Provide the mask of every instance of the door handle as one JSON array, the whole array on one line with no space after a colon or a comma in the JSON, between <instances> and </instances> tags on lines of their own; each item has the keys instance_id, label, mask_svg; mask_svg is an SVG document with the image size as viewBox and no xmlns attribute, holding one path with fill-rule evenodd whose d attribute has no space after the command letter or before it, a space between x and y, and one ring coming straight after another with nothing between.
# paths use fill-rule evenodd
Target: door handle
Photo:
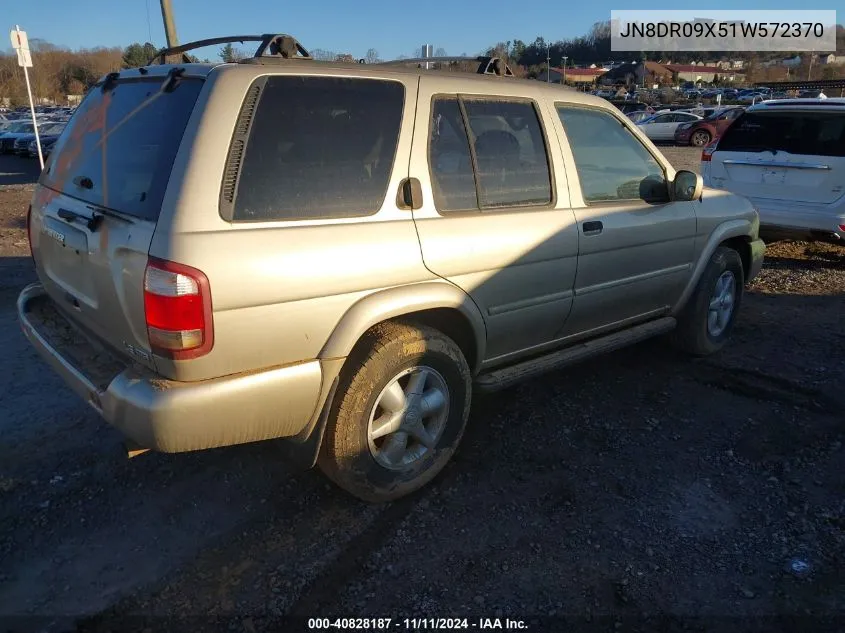
<instances>
[{"instance_id":1,"label":"door handle","mask_svg":"<svg viewBox=\"0 0 845 633\"><path fill-rule=\"evenodd\" d=\"M584 235L596 235L600 234L603 230L603 223L600 221L590 221L588 222L584 222L582 228Z\"/></svg>"},{"instance_id":2,"label":"door handle","mask_svg":"<svg viewBox=\"0 0 845 633\"><path fill-rule=\"evenodd\" d=\"M422 190L420 181L416 178L410 177L404 179L400 184L399 190L397 196L397 205L400 209L407 210L416 210L422 207L423 202L422 197Z\"/></svg>"}]
</instances>

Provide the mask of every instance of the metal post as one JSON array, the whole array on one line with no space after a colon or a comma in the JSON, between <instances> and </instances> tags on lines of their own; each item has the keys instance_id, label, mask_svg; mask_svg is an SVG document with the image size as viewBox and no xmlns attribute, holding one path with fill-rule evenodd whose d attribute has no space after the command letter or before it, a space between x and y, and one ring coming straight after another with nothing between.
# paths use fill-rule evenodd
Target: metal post
<instances>
[{"instance_id":1,"label":"metal post","mask_svg":"<svg viewBox=\"0 0 845 633\"><path fill-rule=\"evenodd\" d=\"M161 10L164 24L167 46L169 48L175 47L179 44L176 32L175 22L172 9L171 0L160 0Z\"/></svg>"},{"instance_id":2,"label":"metal post","mask_svg":"<svg viewBox=\"0 0 845 633\"><path fill-rule=\"evenodd\" d=\"M40 166L43 171L44 163L37 123L30 83L29 79L27 66L24 65L23 68L25 77L25 81L29 100L32 120L33 122L35 139L38 152ZM16 31L20 31L19 25L16 25Z\"/></svg>"}]
</instances>

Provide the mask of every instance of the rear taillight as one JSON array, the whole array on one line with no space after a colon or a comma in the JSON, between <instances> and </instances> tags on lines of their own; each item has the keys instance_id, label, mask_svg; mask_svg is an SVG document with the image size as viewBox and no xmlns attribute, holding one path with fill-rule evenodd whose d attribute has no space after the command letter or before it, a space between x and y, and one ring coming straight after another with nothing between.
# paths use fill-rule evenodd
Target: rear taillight
<instances>
[{"instance_id":1,"label":"rear taillight","mask_svg":"<svg viewBox=\"0 0 845 633\"><path fill-rule=\"evenodd\" d=\"M26 216L26 225L27 235L30 253L34 261L33 243L31 230L32 218L32 208L31 204L28 208Z\"/></svg>"},{"instance_id":2,"label":"rear taillight","mask_svg":"<svg viewBox=\"0 0 845 633\"><path fill-rule=\"evenodd\" d=\"M178 360L194 358L208 353L213 345L213 328L210 289L207 277L200 271L191 267L150 257L145 271L144 284L144 302L146 323L151 349L158 355Z\"/></svg>"},{"instance_id":3,"label":"rear taillight","mask_svg":"<svg viewBox=\"0 0 845 633\"><path fill-rule=\"evenodd\" d=\"M712 159L712 155L716 150L718 143L716 140L704 148L702 152L701 159L702 162L710 162Z\"/></svg>"},{"instance_id":4,"label":"rear taillight","mask_svg":"<svg viewBox=\"0 0 845 633\"><path fill-rule=\"evenodd\" d=\"M838 225L839 230L845 232L845 224L840 224L842 225Z\"/></svg>"}]
</instances>

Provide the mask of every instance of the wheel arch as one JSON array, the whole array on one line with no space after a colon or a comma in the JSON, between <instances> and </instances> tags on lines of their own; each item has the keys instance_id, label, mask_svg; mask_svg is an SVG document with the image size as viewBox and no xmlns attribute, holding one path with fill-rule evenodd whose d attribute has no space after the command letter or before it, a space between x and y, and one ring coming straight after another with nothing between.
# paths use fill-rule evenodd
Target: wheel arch
<instances>
[{"instance_id":1,"label":"wheel arch","mask_svg":"<svg viewBox=\"0 0 845 633\"><path fill-rule=\"evenodd\" d=\"M682 310L693 293L712 255L719 246L727 246L738 251L743 263L743 270L747 276L751 266L751 241L754 228L753 224L750 220L740 219L734 219L722 223L711 232L694 265L692 274L680 298L674 307L672 313L676 315Z\"/></svg>"},{"instance_id":2,"label":"wheel arch","mask_svg":"<svg viewBox=\"0 0 845 633\"><path fill-rule=\"evenodd\" d=\"M386 289L369 294L354 304L343 316L318 355L322 359L346 358L366 333L373 327L385 321L400 319L420 323L434 327L453 339L463 352L474 375L479 371L486 349L486 326L479 308L463 290L446 281L433 281Z\"/></svg>"}]
</instances>

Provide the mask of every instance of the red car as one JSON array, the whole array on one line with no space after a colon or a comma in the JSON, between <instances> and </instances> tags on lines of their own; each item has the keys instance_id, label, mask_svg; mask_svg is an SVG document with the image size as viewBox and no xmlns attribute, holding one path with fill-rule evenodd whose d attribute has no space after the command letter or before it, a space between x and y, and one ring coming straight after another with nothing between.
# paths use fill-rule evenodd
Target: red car
<instances>
[{"instance_id":1,"label":"red car","mask_svg":"<svg viewBox=\"0 0 845 633\"><path fill-rule=\"evenodd\" d=\"M691 145L698 147L704 147L708 145L715 139L719 137L745 109L741 107L729 107L717 111L705 118L691 123L682 124L676 128L674 138L676 144Z\"/></svg>"}]
</instances>

